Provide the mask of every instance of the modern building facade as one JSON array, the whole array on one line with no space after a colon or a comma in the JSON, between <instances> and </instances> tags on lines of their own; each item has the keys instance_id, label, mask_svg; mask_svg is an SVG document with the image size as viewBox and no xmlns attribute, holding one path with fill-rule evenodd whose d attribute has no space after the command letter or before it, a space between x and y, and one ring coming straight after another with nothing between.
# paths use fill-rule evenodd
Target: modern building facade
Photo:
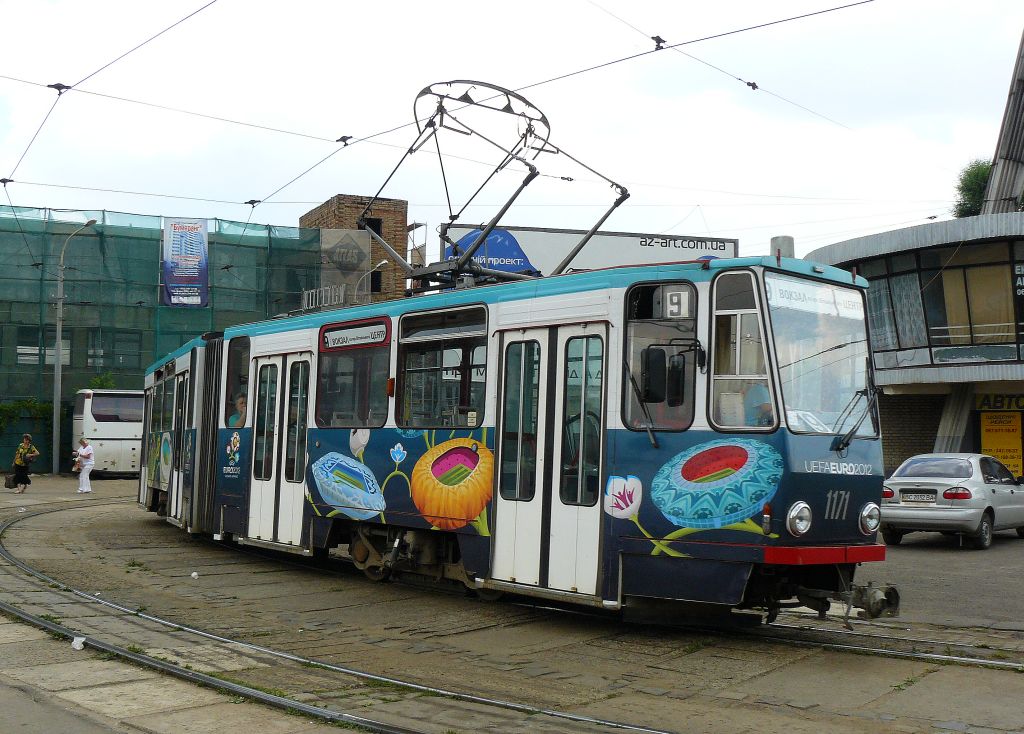
<instances>
[{"instance_id":1,"label":"modern building facade","mask_svg":"<svg viewBox=\"0 0 1024 734\"><path fill-rule=\"evenodd\" d=\"M849 269L869 280L868 309L872 355L876 383L881 387L880 406L886 471L893 471L907 456L930 451L980 451L997 456L1019 475L1023 474L1024 410L1024 212L977 216L929 224L840 242L811 252L805 258Z\"/></svg>"}]
</instances>

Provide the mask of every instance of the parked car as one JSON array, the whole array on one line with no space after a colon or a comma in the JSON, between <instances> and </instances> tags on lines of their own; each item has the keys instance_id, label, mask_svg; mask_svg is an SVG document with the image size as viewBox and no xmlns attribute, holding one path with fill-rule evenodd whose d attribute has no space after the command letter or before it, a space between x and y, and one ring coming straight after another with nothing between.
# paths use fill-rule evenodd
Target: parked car
<instances>
[{"instance_id":1,"label":"parked car","mask_svg":"<svg viewBox=\"0 0 1024 734\"><path fill-rule=\"evenodd\" d=\"M998 459L982 454L964 453L919 454L906 460L884 484L881 508L881 533L887 545L899 545L905 533L916 531L934 531L968 536L975 549L986 549L991 545L993 531L1016 529L1018 536L1024 538L1024 477L1015 477Z\"/></svg>"}]
</instances>

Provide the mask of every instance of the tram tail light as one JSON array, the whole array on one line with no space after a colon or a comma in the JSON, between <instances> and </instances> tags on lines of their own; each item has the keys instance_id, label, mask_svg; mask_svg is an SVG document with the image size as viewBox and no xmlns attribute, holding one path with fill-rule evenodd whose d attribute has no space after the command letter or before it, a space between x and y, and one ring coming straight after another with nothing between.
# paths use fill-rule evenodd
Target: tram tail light
<instances>
[{"instance_id":1,"label":"tram tail light","mask_svg":"<svg viewBox=\"0 0 1024 734\"><path fill-rule=\"evenodd\" d=\"M944 499L953 500L964 500L971 499L973 495L969 489L962 487L953 487L955 488L950 488L944 491L942 495Z\"/></svg>"},{"instance_id":2,"label":"tram tail light","mask_svg":"<svg viewBox=\"0 0 1024 734\"><path fill-rule=\"evenodd\" d=\"M891 499L895 497L895 493L894 490L887 486L883 486L882 495L882 499Z\"/></svg>"},{"instance_id":3,"label":"tram tail light","mask_svg":"<svg viewBox=\"0 0 1024 734\"><path fill-rule=\"evenodd\" d=\"M386 386L386 392L388 397L394 397L395 393L395 378L391 377L393 378L388 378Z\"/></svg>"},{"instance_id":4,"label":"tram tail light","mask_svg":"<svg viewBox=\"0 0 1024 734\"><path fill-rule=\"evenodd\" d=\"M766 503L763 508L762 523L762 530L766 535L770 534L772 514L772 509L770 504Z\"/></svg>"}]
</instances>

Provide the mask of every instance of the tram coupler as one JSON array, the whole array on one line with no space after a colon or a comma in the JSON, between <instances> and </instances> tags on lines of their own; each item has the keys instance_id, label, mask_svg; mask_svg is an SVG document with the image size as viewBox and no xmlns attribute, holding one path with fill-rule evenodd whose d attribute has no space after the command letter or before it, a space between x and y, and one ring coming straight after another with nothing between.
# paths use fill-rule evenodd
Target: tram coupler
<instances>
[{"instance_id":1,"label":"tram coupler","mask_svg":"<svg viewBox=\"0 0 1024 734\"><path fill-rule=\"evenodd\" d=\"M894 617L899 615L900 597L898 589L894 586L890 585L879 587L870 583L865 586L861 585L852 585L847 591L839 592L833 597L847 605L848 613L851 608L858 608L858 617L865 619L874 619L880 617Z\"/></svg>"}]
</instances>

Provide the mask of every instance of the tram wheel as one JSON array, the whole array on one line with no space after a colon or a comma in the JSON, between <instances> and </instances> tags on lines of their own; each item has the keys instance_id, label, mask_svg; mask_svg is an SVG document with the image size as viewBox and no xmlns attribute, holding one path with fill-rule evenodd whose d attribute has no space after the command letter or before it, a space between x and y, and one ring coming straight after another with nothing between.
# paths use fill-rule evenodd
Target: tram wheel
<instances>
[{"instance_id":1,"label":"tram wheel","mask_svg":"<svg viewBox=\"0 0 1024 734\"><path fill-rule=\"evenodd\" d=\"M387 569L382 566L367 566L362 569L365 577L374 582L382 582L388 579L390 575Z\"/></svg>"},{"instance_id":2,"label":"tram wheel","mask_svg":"<svg viewBox=\"0 0 1024 734\"><path fill-rule=\"evenodd\" d=\"M883 528L881 532L886 545L889 546L896 546L900 544L904 536L904 532L899 530Z\"/></svg>"},{"instance_id":3,"label":"tram wheel","mask_svg":"<svg viewBox=\"0 0 1024 734\"><path fill-rule=\"evenodd\" d=\"M496 602L504 596L504 592L494 589L476 588L474 590L477 597L484 602Z\"/></svg>"}]
</instances>

